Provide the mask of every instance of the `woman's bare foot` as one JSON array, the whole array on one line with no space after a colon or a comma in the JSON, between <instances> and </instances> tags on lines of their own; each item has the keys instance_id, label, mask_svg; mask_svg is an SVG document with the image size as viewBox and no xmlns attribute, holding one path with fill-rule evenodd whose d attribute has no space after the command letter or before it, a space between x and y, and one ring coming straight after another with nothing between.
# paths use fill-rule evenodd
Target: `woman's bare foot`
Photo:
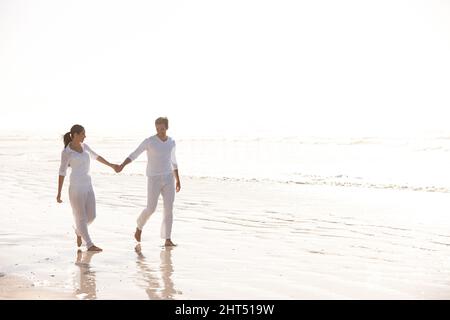
<instances>
[{"instance_id":1,"label":"woman's bare foot","mask_svg":"<svg viewBox=\"0 0 450 320\"><path fill-rule=\"evenodd\" d=\"M82 251L83 250L79 249L77 251L77 262L80 262L82 257Z\"/></svg>"},{"instance_id":2,"label":"woman's bare foot","mask_svg":"<svg viewBox=\"0 0 450 320\"><path fill-rule=\"evenodd\" d=\"M172 242L171 239L166 239L164 246L169 247L171 247L178 246Z\"/></svg>"},{"instance_id":3,"label":"woman's bare foot","mask_svg":"<svg viewBox=\"0 0 450 320\"><path fill-rule=\"evenodd\" d=\"M141 236L142 230L141 230L138 228L137 227L134 235L134 236L136 240L136 241L141 242Z\"/></svg>"},{"instance_id":4,"label":"woman's bare foot","mask_svg":"<svg viewBox=\"0 0 450 320\"><path fill-rule=\"evenodd\" d=\"M80 247L81 247L82 243L82 239L80 235L79 237L77 234L77 246Z\"/></svg>"},{"instance_id":5,"label":"woman's bare foot","mask_svg":"<svg viewBox=\"0 0 450 320\"><path fill-rule=\"evenodd\" d=\"M94 245L93 245L87 249L89 250L87 251L93 251L98 252L102 251L102 249Z\"/></svg>"}]
</instances>

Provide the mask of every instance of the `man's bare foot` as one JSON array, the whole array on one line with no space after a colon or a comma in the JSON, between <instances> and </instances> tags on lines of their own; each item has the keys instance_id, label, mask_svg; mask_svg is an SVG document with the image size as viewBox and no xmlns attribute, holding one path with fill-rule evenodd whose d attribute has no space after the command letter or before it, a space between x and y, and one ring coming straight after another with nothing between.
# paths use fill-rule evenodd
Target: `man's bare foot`
<instances>
[{"instance_id":1,"label":"man's bare foot","mask_svg":"<svg viewBox=\"0 0 450 320\"><path fill-rule=\"evenodd\" d=\"M93 245L87 249L89 250L87 251L93 251L98 252L102 251L102 249L94 245Z\"/></svg>"},{"instance_id":2,"label":"man's bare foot","mask_svg":"<svg viewBox=\"0 0 450 320\"><path fill-rule=\"evenodd\" d=\"M169 247L171 247L178 246L172 242L171 239L166 239L164 246Z\"/></svg>"},{"instance_id":3,"label":"man's bare foot","mask_svg":"<svg viewBox=\"0 0 450 320\"><path fill-rule=\"evenodd\" d=\"M136 241L141 242L141 236L142 230L141 230L138 228L137 227L134 235L134 236L136 240Z\"/></svg>"},{"instance_id":4,"label":"man's bare foot","mask_svg":"<svg viewBox=\"0 0 450 320\"><path fill-rule=\"evenodd\" d=\"M80 235L79 237L77 234L77 246L80 247L81 247L82 243L82 239Z\"/></svg>"},{"instance_id":5,"label":"man's bare foot","mask_svg":"<svg viewBox=\"0 0 450 320\"><path fill-rule=\"evenodd\" d=\"M136 245L135 248L135 252L136 252L138 256L143 258L144 257L142 253L141 243L140 245L140 243Z\"/></svg>"},{"instance_id":6,"label":"man's bare foot","mask_svg":"<svg viewBox=\"0 0 450 320\"><path fill-rule=\"evenodd\" d=\"M141 253L142 250L141 245L142 244L137 244L135 247L135 252L137 253Z\"/></svg>"}]
</instances>

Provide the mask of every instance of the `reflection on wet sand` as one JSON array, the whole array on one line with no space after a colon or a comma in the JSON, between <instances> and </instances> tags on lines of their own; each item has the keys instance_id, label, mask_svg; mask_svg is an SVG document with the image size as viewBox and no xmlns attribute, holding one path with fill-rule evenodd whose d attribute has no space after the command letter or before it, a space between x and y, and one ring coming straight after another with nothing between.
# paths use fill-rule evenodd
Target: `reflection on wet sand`
<instances>
[{"instance_id":1,"label":"reflection on wet sand","mask_svg":"<svg viewBox=\"0 0 450 320\"><path fill-rule=\"evenodd\" d=\"M82 299L96 299L96 276L95 271L92 271L90 267L90 263L93 256L94 255L101 252L87 251L83 252L78 249L77 253L75 265L79 267L79 274L78 281L76 281L75 286L76 290L75 291L77 298Z\"/></svg>"},{"instance_id":2,"label":"reflection on wet sand","mask_svg":"<svg viewBox=\"0 0 450 320\"><path fill-rule=\"evenodd\" d=\"M171 256L173 247L165 247L160 253L160 262L159 271L151 266L151 264L147 262L145 257L142 253L141 243L134 248L137 254L136 264L142 280L141 286L144 287L149 299L173 299L177 294L181 294L183 292L175 290L173 281L172 281L171 277L174 271Z\"/></svg>"}]
</instances>

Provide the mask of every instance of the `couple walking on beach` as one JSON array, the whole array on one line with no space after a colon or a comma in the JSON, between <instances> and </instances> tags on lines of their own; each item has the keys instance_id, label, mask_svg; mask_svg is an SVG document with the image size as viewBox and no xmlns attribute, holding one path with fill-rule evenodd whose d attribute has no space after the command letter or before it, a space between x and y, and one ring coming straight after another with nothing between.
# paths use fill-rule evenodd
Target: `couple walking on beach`
<instances>
[{"instance_id":1,"label":"couple walking on beach","mask_svg":"<svg viewBox=\"0 0 450 320\"><path fill-rule=\"evenodd\" d=\"M87 144L83 143L86 136L85 129L80 125L75 125L64 136L64 148L61 155L61 162L59 172L57 202L61 204L61 193L68 166L71 168L69 191L69 198L73 213L78 247L85 243L88 251L103 251L98 246L94 245L88 231L88 225L92 223L96 216L96 206L95 197L89 173L90 169L90 157L110 167L119 173L130 163L138 158L146 150L148 160L146 173L148 190L147 205L138 218L134 237L140 243L143 228L147 221L156 209L159 195L162 194L164 205L164 212L161 229L161 238L165 240L165 246L175 246L171 239L173 216L173 205L175 197L175 191L179 193L181 186L175 152L175 141L166 134L168 127L168 118L161 117L155 120L156 134L144 140L120 165L110 163L91 149Z\"/></svg>"}]
</instances>

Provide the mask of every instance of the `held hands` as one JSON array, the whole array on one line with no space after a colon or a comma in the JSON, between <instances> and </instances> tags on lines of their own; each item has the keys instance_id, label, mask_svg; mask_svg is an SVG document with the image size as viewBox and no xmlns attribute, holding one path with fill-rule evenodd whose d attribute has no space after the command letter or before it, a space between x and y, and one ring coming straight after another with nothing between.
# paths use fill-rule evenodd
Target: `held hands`
<instances>
[{"instance_id":1,"label":"held hands","mask_svg":"<svg viewBox=\"0 0 450 320\"><path fill-rule=\"evenodd\" d=\"M115 171L116 173L120 173L123 169L123 166L121 165L113 164L112 167Z\"/></svg>"}]
</instances>

